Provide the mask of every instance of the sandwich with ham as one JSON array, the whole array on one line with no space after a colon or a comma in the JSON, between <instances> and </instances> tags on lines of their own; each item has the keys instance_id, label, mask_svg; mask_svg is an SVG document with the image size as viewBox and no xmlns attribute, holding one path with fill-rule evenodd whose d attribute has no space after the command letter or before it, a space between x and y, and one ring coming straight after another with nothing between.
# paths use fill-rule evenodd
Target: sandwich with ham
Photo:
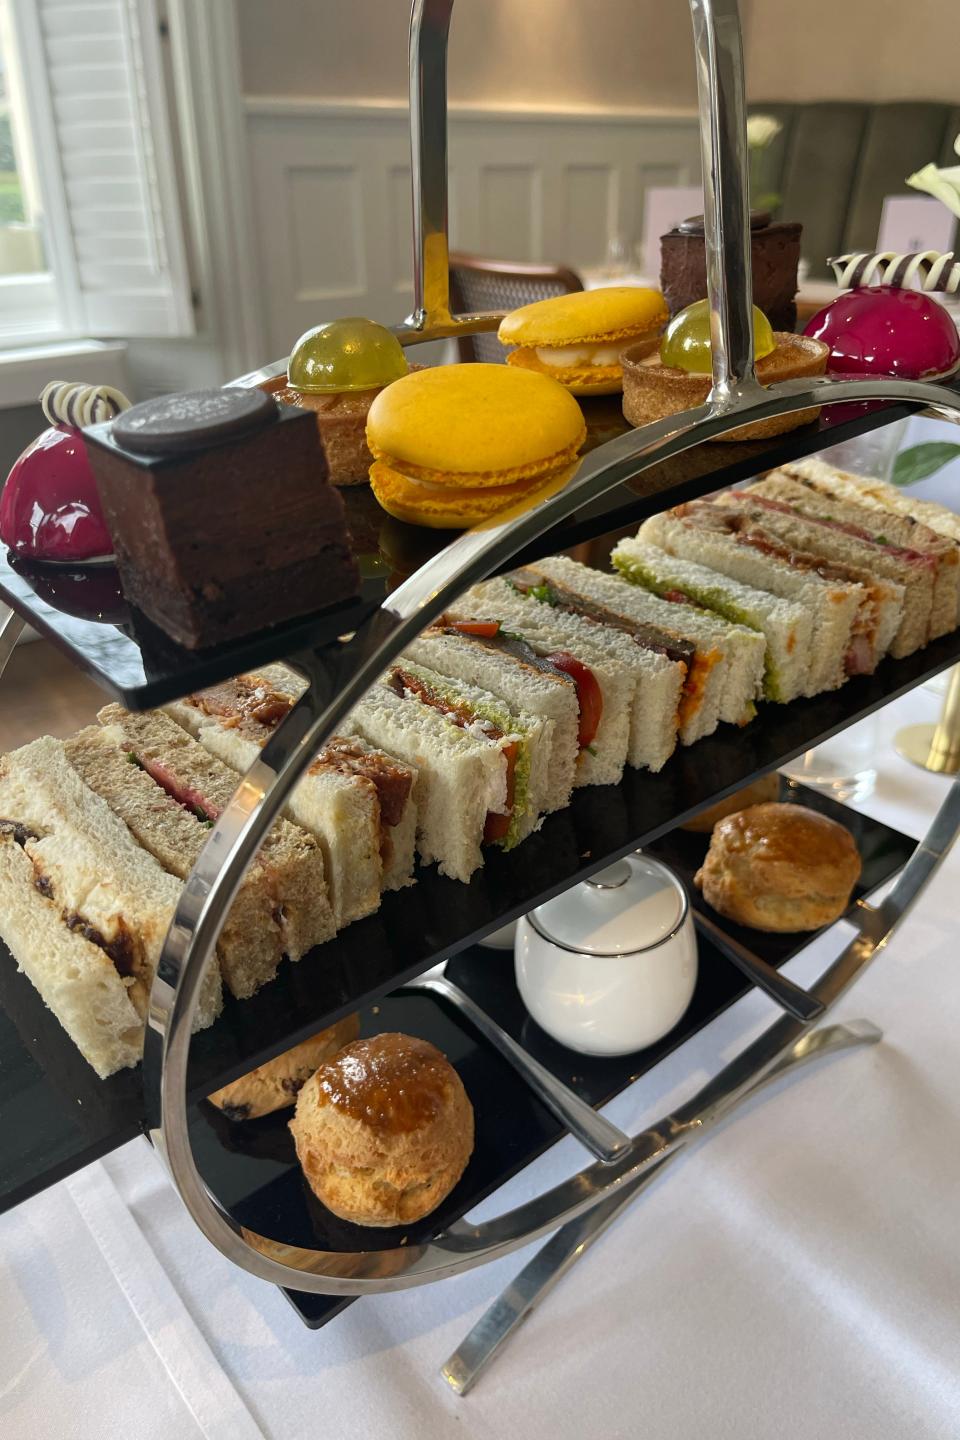
<instances>
[{"instance_id":1,"label":"sandwich with ham","mask_svg":"<svg viewBox=\"0 0 960 1440\"><path fill-rule=\"evenodd\" d=\"M358 735L346 734L333 738L315 758L285 805L284 815L319 840L335 922L337 929L378 909L381 892L412 884L417 818L416 767L371 745ZM299 676L284 666L269 666L260 674L243 675L165 706L166 713L196 739L203 748L236 772L245 772L305 687Z\"/></svg>"},{"instance_id":2,"label":"sandwich with ham","mask_svg":"<svg viewBox=\"0 0 960 1440\"><path fill-rule=\"evenodd\" d=\"M811 457L782 467L771 473L771 478L783 476L809 484L818 490L851 501L881 515L892 513L923 524L942 537L960 544L960 516L940 503L918 497L909 489L903 489L876 478L857 475L837 469L821 459Z\"/></svg>"},{"instance_id":3,"label":"sandwich with ham","mask_svg":"<svg viewBox=\"0 0 960 1440\"><path fill-rule=\"evenodd\" d=\"M129 713L116 704L99 711L99 723L65 742L66 757L81 776L127 826L134 839L170 873L185 880L209 837L209 829L235 793L238 777L163 713ZM325 882L323 858L317 839L283 820L274 824L239 888L220 936L217 953L223 980L234 997L245 998L273 979L283 958L295 961L334 935L335 925Z\"/></svg>"},{"instance_id":4,"label":"sandwich with ham","mask_svg":"<svg viewBox=\"0 0 960 1440\"><path fill-rule=\"evenodd\" d=\"M1 758L0 767L0 934L17 962L101 1078L140 1060L149 993L162 945L181 892L181 883L135 841L126 825L70 764L62 742L45 736ZM223 1003L218 966L211 964L203 978L195 1028L211 1024Z\"/></svg>"},{"instance_id":5,"label":"sandwich with ham","mask_svg":"<svg viewBox=\"0 0 960 1440\"><path fill-rule=\"evenodd\" d=\"M754 588L804 604L813 622L805 693L812 695L839 687L866 663L861 636L873 623L873 600L866 586L852 576L848 569L786 543L717 500L688 502L644 521L639 537L683 559L689 559Z\"/></svg>"},{"instance_id":6,"label":"sandwich with ham","mask_svg":"<svg viewBox=\"0 0 960 1440\"><path fill-rule=\"evenodd\" d=\"M670 601L693 604L757 633L765 645L762 691L764 699L785 704L807 692L811 660L812 617L800 600L784 598L754 587L688 559L683 559L638 536L621 539L610 556L615 570L624 580Z\"/></svg>"},{"instance_id":7,"label":"sandwich with ham","mask_svg":"<svg viewBox=\"0 0 960 1440\"><path fill-rule=\"evenodd\" d=\"M824 553L839 558L848 556L851 564L869 565L873 574L904 586L906 592L901 623L890 649L897 659L956 628L960 590L960 547L955 540L938 533L922 522L890 510L879 511L863 503L851 483L813 470L814 480L798 467L795 474L790 468L777 471L748 490L755 500L819 527L819 543Z\"/></svg>"}]
</instances>

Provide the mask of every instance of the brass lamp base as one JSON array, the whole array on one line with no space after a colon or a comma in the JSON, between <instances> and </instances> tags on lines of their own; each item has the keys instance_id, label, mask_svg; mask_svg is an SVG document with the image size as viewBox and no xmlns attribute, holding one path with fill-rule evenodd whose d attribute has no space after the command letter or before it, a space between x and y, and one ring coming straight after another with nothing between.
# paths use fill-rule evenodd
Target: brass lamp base
<instances>
[{"instance_id":1,"label":"brass lamp base","mask_svg":"<svg viewBox=\"0 0 960 1440\"><path fill-rule=\"evenodd\" d=\"M934 772L955 776L960 770L960 748L952 754L934 748L934 740L939 726L927 723L906 726L896 732L894 738L894 748L901 757L918 766Z\"/></svg>"},{"instance_id":2,"label":"brass lamp base","mask_svg":"<svg viewBox=\"0 0 960 1440\"><path fill-rule=\"evenodd\" d=\"M902 728L894 735L894 747L899 755L914 764L932 772L955 776L960 770L960 666L955 666L951 674L950 682L939 720L936 724L916 724Z\"/></svg>"}]
</instances>

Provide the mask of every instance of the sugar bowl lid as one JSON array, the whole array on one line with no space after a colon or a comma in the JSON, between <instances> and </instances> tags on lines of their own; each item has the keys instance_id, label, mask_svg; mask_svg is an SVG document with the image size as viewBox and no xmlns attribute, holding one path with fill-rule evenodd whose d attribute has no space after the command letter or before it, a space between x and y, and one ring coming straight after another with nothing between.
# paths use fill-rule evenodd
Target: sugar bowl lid
<instances>
[{"instance_id":1,"label":"sugar bowl lid","mask_svg":"<svg viewBox=\"0 0 960 1440\"><path fill-rule=\"evenodd\" d=\"M686 919L689 901L682 885L670 869L652 858L636 853L623 858L530 912L526 918L540 937L564 950L595 956L634 955L656 947L672 937Z\"/></svg>"}]
</instances>

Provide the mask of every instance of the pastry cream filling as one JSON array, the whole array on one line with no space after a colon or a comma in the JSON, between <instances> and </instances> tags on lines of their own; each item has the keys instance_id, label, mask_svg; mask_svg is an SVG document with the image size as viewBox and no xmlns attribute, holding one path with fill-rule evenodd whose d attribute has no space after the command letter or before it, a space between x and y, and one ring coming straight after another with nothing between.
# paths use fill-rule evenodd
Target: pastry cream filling
<instances>
[{"instance_id":1,"label":"pastry cream filling","mask_svg":"<svg viewBox=\"0 0 960 1440\"><path fill-rule=\"evenodd\" d=\"M591 365L598 366L619 365L622 351L630 345L636 337L628 341L605 345L593 343L579 346L559 347L535 347L534 353L542 363L552 368L561 369L578 368Z\"/></svg>"}]
</instances>

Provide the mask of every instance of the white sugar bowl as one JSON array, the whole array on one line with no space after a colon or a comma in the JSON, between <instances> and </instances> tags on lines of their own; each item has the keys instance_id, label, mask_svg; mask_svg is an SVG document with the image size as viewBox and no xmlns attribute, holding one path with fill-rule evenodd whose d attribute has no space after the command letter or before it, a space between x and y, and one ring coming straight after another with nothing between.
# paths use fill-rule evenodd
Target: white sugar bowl
<instances>
[{"instance_id":1,"label":"white sugar bowl","mask_svg":"<svg viewBox=\"0 0 960 1440\"><path fill-rule=\"evenodd\" d=\"M651 1045L676 1026L690 1003L698 976L696 938L686 892L677 877L664 865L642 854L631 854L532 911L519 921L515 947L516 980L522 999L535 1021L558 1042L581 1053L600 1056L622 1055Z\"/></svg>"}]
</instances>

